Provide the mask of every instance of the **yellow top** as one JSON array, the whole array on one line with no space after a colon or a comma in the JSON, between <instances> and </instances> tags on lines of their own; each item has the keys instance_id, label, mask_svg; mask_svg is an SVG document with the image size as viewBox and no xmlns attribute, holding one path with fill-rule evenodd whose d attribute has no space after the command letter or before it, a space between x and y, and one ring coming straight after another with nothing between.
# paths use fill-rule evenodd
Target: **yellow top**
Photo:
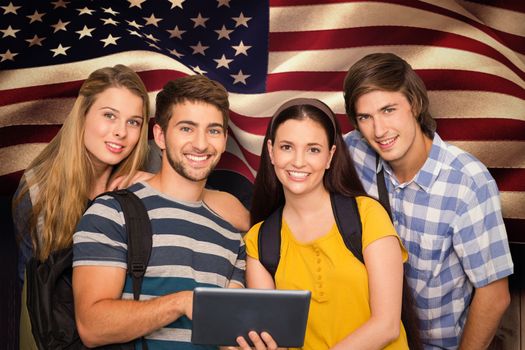
<instances>
[{"instance_id":1,"label":"yellow top","mask_svg":"<svg viewBox=\"0 0 525 350\"><path fill-rule=\"evenodd\" d=\"M281 256L275 278L276 289L310 290L312 295L304 345L303 349L314 350L329 349L366 322L370 317L368 278L366 268L346 247L335 223L328 233L313 241L305 244L297 241L283 218L281 237ZM395 236L399 239L387 213L378 202L367 197L356 197L362 224L362 244L363 250L372 242L385 236ZM245 237L247 254L254 259L259 259L257 243L258 234L261 222L251 228ZM405 330L402 325L399 338L384 348L389 350L408 349ZM407 258L407 252L400 242L404 262Z\"/></svg>"}]
</instances>

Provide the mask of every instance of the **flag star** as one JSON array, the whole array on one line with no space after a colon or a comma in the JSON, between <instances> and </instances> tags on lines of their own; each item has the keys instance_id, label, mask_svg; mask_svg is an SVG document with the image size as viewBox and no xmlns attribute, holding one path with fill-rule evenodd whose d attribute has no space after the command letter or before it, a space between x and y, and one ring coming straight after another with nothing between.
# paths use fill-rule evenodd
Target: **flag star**
<instances>
[{"instance_id":1,"label":"flag star","mask_svg":"<svg viewBox=\"0 0 525 350\"><path fill-rule=\"evenodd\" d=\"M205 22L210 19L202 17L200 12L199 12L197 17L193 18L189 18L194 22L194 28L199 27L197 26L201 26L205 28L206 28Z\"/></svg>"},{"instance_id":2,"label":"flag star","mask_svg":"<svg viewBox=\"0 0 525 350\"><path fill-rule=\"evenodd\" d=\"M46 14L44 13L39 13L39 12L35 10L34 14L26 16L26 17L30 19L30 24L37 21L42 22L42 17Z\"/></svg>"},{"instance_id":3,"label":"flag star","mask_svg":"<svg viewBox=\"0 0 525 350\"><path fill-rule=\"evenodd\" d=\"M247 56L248 56L247 51L247 50L251 48L253 46L248 46L244 45L242 39L239 44L240 45L235 46L231 46L236 50L235 56L240 55L238 54L243 54Z\"/></svg>"},{"instance_id":4,"label":"flag star","mask_svg":"<svg viewBox=\"0 0 525 350\"><path fill-rule=\"evenodd\" d=\"M65 6L71 2L69 2L61 0L57 0L59 1L55 1L51 3L54 5L54 9L56 9L60 7L67 8L67 6Z\"/></svg>"},{"instance_id":5,"label":"flag star","mask_svg":"<svg viewBox=\"0 0 525 350\"><path fill-rule=\"evenodd\" d=\"M90 9L87 7L85 7L81 9L77 9L78 12L79 10L79 15L87 14L88 15L92 15L92 14L95 10Z\"/></svg>"},{"instance_id":6,"label":"flag star","mask_svg":"<svg viewBox=\"0 0 525 350\"><path fill-rule=\"evenodd\" d=\"M135 7L135 6L141 9L142 9L141 4L147 0L128 0L128 1L130 4L129 8Z\"/></svg>"},{"instance_id":7,"label":"flag star","mask_svg":"<svg viewBox=\"0 0 525 350\"><path fill-rule=\"evenodd\" d=\"M10 13L15 14L16 16L17 12L16 11L20 8L22 7L20 6L14 6L11 1L8 6L2 6L0 7L4 9L4 15Z\"/></svg>"},{"instance_id":8,"label":"flag star","mask_svg":"<svg viewBox=\"0 0 525 350\"><path fill-rule=\"evenodd\" d=\"M229 40L230 40L230 38L229 34L234 31L232 30L227 30L224 24L220 30L215 30L215 31L218 35L218 40L222 39L220 38L225 38Z\"/></svg>"},{"instance_id":9,"label":"flag star","mask_svg":"<svg viewBox=\"0 0 525 350\"><path fill-rule=\"evenodd\" d=\"M137 36L142 38L142 34L138 33L137 31L128 29L128 31L129 31L131 35Z\"/></svg>"},{"instance_id":10,"label":"flag star","mask_svg":"<svg viewBox=\"0 0 525 350\"><path fill-rule=\"evenodd\" d=\"M179 58L183 57L184 56L183 54L178 52L176 49L171 49L173 50L169 50L170 53L175 56Z\"/></svg>"},{"instance_id":11,"label":"flag star","mask_svg":"<svg viewBox=\"0 0 525 350\"><path fill-rule=\"evenodd\" d=\"M45 37L40 38L36 35L33 35L35 36L31 39L26 39L25 42L26 40L29 44L29 47L31 47L35 45L42 46L42 41L46 39Z\"/></svg>"},{"instance_id":12,"label":"flag star","mask_svg":"<svg viewBox=\"0 0 525 350\"><path fill-rule=\"evenodd\" d=\"M50 25L54 28L54 32L52 33L56 33L58 31L62 30L67 31L66 26L71 22L63 22L60 20L54 25Z\"/></svg>"},{"instance_id":13,"label":"flag star","mask_svg":"<svg viewBox=\"0 0 525 350\"><path fill-rule=\"evenodd\" d=\"M171 4L172 5L170 9L172 9L176 7L178 7L182 9L183 9L182 3L186 0L168 0Z\"/></svg>"},{"instance_id":14,"label":"flag star","mask_svg":"<svg viewBox=\"0 0 525 350\"><path fill-rule=\"evenodd\" d=\"M159 47L154 43L148 42L148 44L147 42L148 46L158 49L159 51L161 50L160 47Z\"/></svg>"},{"instance_id":15,"label":"flag star","mask_svg":"<svg viewBox=\"0 0 525 350\"><path fill-rule=\"evenodd\" d=\"M190 66L195 72L201 75L205 75L204 74L208 72L203 70L198 66L195 66L195 67Z\"/></svg>"},{"instance_id":16,"label":"flag star","mask_svg":"<svg viewBox=\"0 0 525 350\"><path fill-rule=\"evenodd\" d=\"M16 33L21 30L15 29L13 29L10 25L5 29L0 31L4 33L3 34L2 38L8 37L10 36L14 38L16 38Z\"/></svg>"},{"instance_id":17,"label":"flag star","mask_svg":"<svg viewBox=\"0 0 525 350\"><path fill-rule=\"evenodd\" d=\"M230 6L229 4L231 0L217 0L218 4L217 8L218 7L225 6L227 7L231 7Z\"/></svg>"},{"instance_id":18,"label":"flag star","mask_svg":"<svg viewBox=\"0 0 525 350\"><path fill-rule=\"evenodd\" d=\"M113 37L110 33L106 39L102 39L99 41L104 42L104 46L102 47L105 47L109 45L117 45L117 42L115 42L121 38L119 37Z\"/></svg>"},{"instance_id":19,"label":"flag star","mask_svg":"<svg viewBox=\"0 0 525 350\"><path fill-rule=\"evenodd\" d=\"M135 22L135 20L131 21L126 20L126 21L128 24L128 25L133 27L137 29L139 29L143 27L143 25L141 25Z\"/></svg>"},{"instance_id":20,"label":"flag star","mask_svg":"<svg viewBox=\"0 0 525 350\"><path fill-rule=\"evenodd\" d=\"M205 55L204 51L210 47L208 46L203 46L200 41L194 46L189 46L193 49L193 53L191 54L200 54Z\"/></svg>"},{"instance_id":21,"label":"flag star","mask_svg":"<svg viewBox=\"0 0 525 350\"><path fill-rule=\"evenodd\" d=\"M182 34L183 34L187 31L181 30L179 29L177 25L171 30L167 30L168 33L170 33L170 38L177 37L178 39L182 39Z\"/></svg>"},{"instance_id":22,"label":"flag star","mask_svg":"<svg viewBox=\"0 0 525 350\"><path fill-rule=\"evenodd\" d=\"M215 62L217 62L217 69L221 67L224 67L229 69L229 63L233 61L233 59L226 59L224 53L220 59L214 59Z\"/></svg>"},{"instance_id":23,"label":"flag star","mask_svg":"<svg viewBox=\"0 0 525 350\"><path fill-rule=\"evenodd\" d=\"M118 15L119 13L120 12L114 11L111 7L107 8L103 8L102 6L102 9L104 13L108 13L114 16Z\"/></svg>"},{"instance_id":24,"label":"flag star","mask_svg":"<svg viewBox=\"0 0 525 350\"><path fill-rule=\"evenodd\" d=\"M80 35L79 39L82 39L84 37L88 37L86 36L92 37L91 32L96 28L88 28L85 24L83 28L83 29L79 31L75 31Z\"/></svg>"},{"instance_id":25,"label":"flag star","mask_svg":"<svg viewBox=\"0 0 525 350\"><path fill-rule=\"evenodd\" d=\"M156 26L154 27L158 27L158 22L162 21L164 19L160 18L156 18L153 13L149 18L143 17L144 20L146 20L146 25L151 25L149 24Z\"/></svg>"},{"instance_id":26,"label":"flag star","mask_svg":"<svg viewBox=\"0 0 525 350\"><path fill-rule=\"evenodd\" d=\"M235 27L237 27L243 25L246 27L248 27L247 21L248 22L253 17L244 17L243 13L241 12L239 17L232 17L233 21L234 19L236 23Z\"/></svg>"},{"instance_id":27,"label":"flag star","mask_svg":"<svg viewBox=\"0 0 525 350\"><path fill-rule=\"evenodd\" d=\"M14 61L14 57L19 54L18 53L10 52L9 48L5 53L1 54L0 55L1 59L0 62L2 62L8 60Z\"/></svg>"},{"instance_id":28,"label":"flag star","mask_svg":"<svg viewBox=\"0 0 525 350\"><path fill-rule=\"evenodd\" d=\"M145 34L147 35L143 35L147 38L155 42L161 41L160 40L156 38L151 34Z\"/></svg>"},{"instance_id":29,"label":"flag star","mask_svg":"<svg viewBox=\"0 0 525 350\"><path fill-rule=\"evenodd\" d=\"M71 48L69 47L62 47L62 46L60 43L58 47L54 49L50 49L50 51L54 52L53 57L57 56L58 55L62 55L67 56L67 55L66 51Z\"/></svg>"},{"instance_id":30,"label":"flag star","mask_svg":"<svg viewBox=\"0 0 525 350\"><path fill-rule=\"evenodd\" d=\"M115 19L109 18L100 18L104 23L104 25L111 25L118 26L116 25L120 22L113 20Z\"/></svg>"},{"instance_id":31,"label":"flag star","mask_svg":"<svg viewBox=\"0 0 525 350\"><path fill-rule=\"evenodd\" d=\"M242 83L245 85L246 85L246 79L250 77L252 75L249 75L243 74L242 70L239 70L238 74L229 75L234 79L234 80L233 84Z\"/></svg>"}]
</instances>

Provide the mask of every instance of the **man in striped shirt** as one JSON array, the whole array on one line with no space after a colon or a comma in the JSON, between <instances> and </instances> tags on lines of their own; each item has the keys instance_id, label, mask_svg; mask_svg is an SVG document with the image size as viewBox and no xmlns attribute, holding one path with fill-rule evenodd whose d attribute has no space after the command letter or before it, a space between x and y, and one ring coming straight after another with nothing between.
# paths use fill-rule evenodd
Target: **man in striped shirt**
<instances>
[{"instance_id":1,"label":"man in striped shirt","mask_svg":"<svg viewBox=\"0 0 525 350\"><path fill-rule=\"evenodd\" d=\"M366 191L373 196L378 197L377 173L383 168L394 224L409 253L408 265L405 272L416 301L422 339L426 349L487 349L510 301L507 278L514 270L502 217L498 191L495 181L482 163L471 155L443 141L435 132L436 124L429 112L429 102L425 86L407 62L392 54L379 54L367 55L350 68L344 83L345 109L356 130L349 133L345 139Z\"/></svg>"},{"instance_id":2,"label":"man in striped shirt","mask_svg":"<svg viewBox=\"0 0 525 350\"><path fill-rule=\"evenodd\" d=\"M122 210L116 200L109 196L99 198L86 212L78 226L74 238L73 286L78 330L84 344L90 347L125 342L145 336L149 350L170 348L194 349L191 340L192 290L198 286L237 288L244 286L245 248L241 235L231 224L204 203L203 196L206 179L219 160L226 147L229 104L226 90L219 84L203 76L198 75L181 78L167 83L156 99L156 124L153 130L155 140L162 151L162 170L149 180L132 185L129 189L142 199L150 217L153 236L152 254L145 275L139 301L133 300L131 279L126 276L127 260L127 238Z\"/></svg>"}]
</instances>

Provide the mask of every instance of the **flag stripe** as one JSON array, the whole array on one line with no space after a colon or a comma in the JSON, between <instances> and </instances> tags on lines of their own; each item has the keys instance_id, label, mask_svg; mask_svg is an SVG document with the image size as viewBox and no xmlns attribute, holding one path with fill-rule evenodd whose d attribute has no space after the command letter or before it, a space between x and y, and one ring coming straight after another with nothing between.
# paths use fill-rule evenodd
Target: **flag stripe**
<instances>
[{"instance_id":1,"label":"flag stripe","mask_svg":"<svg viewBox=\"0 0 525 350\"><path fill-rule=\"evenodd\" d=\"M241 159L230 153L224 153L218 165L217 164L217 169L233 171L243 176L252 182L254 181L255 177L251 171L244 163Z\"/></svg>"},{"instance_id":2,"label":"flag stripe","mask_svg":"<svg viewBox=\"0 0 525 350\"><path fill-rule=\"evenodd\" d=\"M525 191L525 169L521 169L507 168L508 169L500 168L489 168L490 173L495 179L498 185L499 191ZM525 206L523 209L525 210Z\"/></svg>"},{"instance_id":3,"label":"flag stripe","mask_svg":"<svg viewBox=\"0 0 525 350\"><path fill-rule=\"evenodd\" d=\"M49 142L61 128L61 124L56 125L38 125L38 132L35 132L35 125L19 125L0 128L0 148L3 147L14 146L18 144L29 143Z\"/></svg>"},{"instance_id":4,"label":"flag stripe","mask_svg":"<svg viewBox=\"0 0 525 350\"><path fill-rule=\"evenodd\" d=\"M393 45L427 45L432 43L432 46L464 50L477 53L497 60L503 63L523 78L525 73L499 51L483 42L460 35L432 29L397 26L378 26L374 27L353 28L317 31L310 31L306 37L303 32L279 32L270 34L270 50L274 52L296 50L314 50L366 46ZM504 35L513 37L516 46L525 54L525 39L509 34Z\"/></svg>"},{"instance_id":5,"label":"flag stripe","mask_svg":"<svg viewBox=\"0 0 525 350\"><path fill-rule=\"evenodd\" d=\"M72 97L76 97L84 79L73 81L60 83L14 88L16 89L4 89L0 98L0 106L40 99L57 98ZM143 80L148 82L148 91L156 91L161 89L166 81L188 75L177 71L162 69L156 70L143 71L138 73Z\"/></svg>"},{"instance_id":6,"label":"flag stripe","mask_svg":"<svg viewBox=\"0 0 525 350\"><path fill-rule=\"evenodd\" d=\"M500 201L502 205L502 212L504 217L511 218L521 218L525 217L525 197L519 194L522 192L510 191L500 191Z\"/></svg>"},{"instance_id":7,"label":"flag stripe","mask_svg":"<svg viewBox=\"0 0 525 350\"><path fill-rule=\"evenodd\" d=\"M488 119L472 118L470 119L456 118L454 119L437 119L438 127L438 131L441 137L448 140L454 140L489 141L508 140L525 141L525 121L509 119Z\"/></svg>"}]
</instances>

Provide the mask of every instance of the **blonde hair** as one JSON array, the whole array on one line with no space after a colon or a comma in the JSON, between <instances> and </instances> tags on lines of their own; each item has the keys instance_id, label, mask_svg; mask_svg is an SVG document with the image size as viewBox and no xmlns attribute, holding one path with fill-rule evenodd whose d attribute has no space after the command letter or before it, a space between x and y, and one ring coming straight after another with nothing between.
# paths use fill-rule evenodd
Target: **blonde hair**
<instances>
[{"instance_id":1,"label":"blonde hair","mask_svg":"<svg viewBox=\"0 0 525 350\"><path fill-rule=\"evenodd\" d=\"M144 118L138 142L129 156L113 168L110 180L120 176L126 176L122 186L128 185L131 178L143 165L147 154L149 98L143 82L133 70L123 65L98 69L91 73L80 88L79 94L70 113L64 122L60 131L28 167L24 176L25 182L13 204L15 208L31 188L37 189L35 198L32 198L32 212L29 218L28 226L32 241L34 254L39 260L45 260L52 252L72 246L72 237L76 226L84 212L89 201L95 177L94 165L84 144L85 117L100 93L111 87L123 87L143 99L143 109L142 114Z\"/></svg>"}]
</instances>

